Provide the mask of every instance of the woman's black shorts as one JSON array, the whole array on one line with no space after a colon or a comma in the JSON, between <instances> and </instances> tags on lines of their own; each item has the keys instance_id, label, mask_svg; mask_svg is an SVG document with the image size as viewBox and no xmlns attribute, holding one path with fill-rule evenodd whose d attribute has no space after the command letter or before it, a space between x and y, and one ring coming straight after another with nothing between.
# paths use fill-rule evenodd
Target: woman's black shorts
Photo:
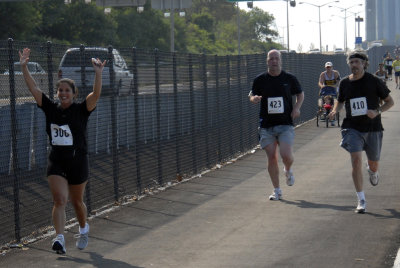
<instances>
[{"instance_id":1,"label":"woman's black shorts","mask_svg":"<svg viewBox=\"0 0 400 268\"><path fill-rule=\"evenodd\" d=\"M49 156L49 159L47 171L47 176L54 175L58 175L63 177L67 179L69 185L76 185L84 183L88 179L89 171L89 164L88 157L87 153L77 152L74 150L66 152L67 151L60 151L52 150Z\"/></svg>"}]
</instances>

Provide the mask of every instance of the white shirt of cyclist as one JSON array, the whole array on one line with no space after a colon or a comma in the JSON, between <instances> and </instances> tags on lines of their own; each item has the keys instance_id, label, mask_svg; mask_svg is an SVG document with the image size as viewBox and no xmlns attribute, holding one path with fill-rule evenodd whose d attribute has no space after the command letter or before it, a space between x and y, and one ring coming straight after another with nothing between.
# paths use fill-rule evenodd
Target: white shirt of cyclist
<instances>
[{"instance_id":1,"label":"white shirt of cyclist","mask_svg":"<svg viewBox=\"0 0 400 268\"><path fill-rule=\"evenodd\" d=\"M72 146L73 144L73 138L71 130L68 125L62 125L60 126L56 124L51 124L51 129L52 145L63 146Z\"/></svg>"},{"instance_id":2,"label":"white shirt of cyclist","mask_svg":"<svg viewBox=\"0 0 400 268\"><path fill-rule=\"evenodd\" d=\"M351 113L352 116L357 116L366 115L367 113L367 104L366 97L358 97L360 98L356 98L350 99L350 103Z\"/></svg>"},{"instance_id":3,"label":"white shirt of cyclist","mask_svg":"<svg viewBox=\"0 0 400 268\"><path fill-rule=\"evenodd\" d=\"M284 113L284 106L283 97L270 97L267 102L268 104L268 113L271 114L280 114Z\"/></svg>"}]
</instances>

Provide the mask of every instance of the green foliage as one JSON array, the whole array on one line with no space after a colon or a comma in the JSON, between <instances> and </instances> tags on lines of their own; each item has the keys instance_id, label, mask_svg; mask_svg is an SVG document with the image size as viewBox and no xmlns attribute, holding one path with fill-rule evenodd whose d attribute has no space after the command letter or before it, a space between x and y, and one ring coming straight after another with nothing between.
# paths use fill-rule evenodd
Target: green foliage
<instances>
[{"instance_id":1,"label":"green foliage","mask_svg":"<svg viewBox=\"0 0 400 268\"><path fill-rule=\"evenodd\" d=\"M63 0L46 0L44 1L4 3L0 3L0 37L5 40L9 37L30 41L51 41L64 44L80 44L102 46L112 45L116 47L135 47L147 49L157 48L161 51L169 51L171 36L171 18L165 18L162 11L152 9L148 0L143 13L138 13L136 7L130 7L112 8L111 14L105 14L103 7L96 6L95 0L90 4L86 4L82 1L74 1L66 6ZM236 4L225 0L193 0L192 7L186 10L186 17L180 17L175 11L174 22L174 43L175 51L181 52L215 54L224 55L238 53L238 14L240 29L240 46L242 54L264 52L272 48L282 48L271 40L278 35L271 27L274 20L272 15L258 8L254 8L250 11L238 10Z\"/></svg>"},{"instance_id":2,"label":"green foliage","mask_svg":"<svg viewBox=\"0 0 400 268\"><path fill-rule=\"evenodd\" d=\"M11 38L16 39L29 40L31 36L34 29L39 26L41 18L41 14L35 6L35 3L29 2L30 3L14 2L4 2L0 4L0 39L6 39Z\"/></svg>"},{"instance_id":3,"label":"green foliage","mask_svg":"<svg viewBox=\"0 0 400 268\"><path fill-rule=\"evenodd\" d=\"M151 49L156 48L167 51L169 47L169 26L164 20L162 12L151 9L149 5L147 5L142 13L137 12L136 8L126 8L113 10L113 15L117 24L117 35L119 38L119 42L115 45L129 47L147 48Z\"/></svg>"}]
</instances>

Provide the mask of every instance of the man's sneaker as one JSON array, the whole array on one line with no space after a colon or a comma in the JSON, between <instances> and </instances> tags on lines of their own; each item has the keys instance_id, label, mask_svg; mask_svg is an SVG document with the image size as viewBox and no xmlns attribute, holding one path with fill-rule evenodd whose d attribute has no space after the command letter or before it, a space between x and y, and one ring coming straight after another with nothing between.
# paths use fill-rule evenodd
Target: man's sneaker
<instances>
[{"instance_id":1,"label":"man's sneaker","mask_svg":"<svg viewBox=\"0 0 400 268\"><path fill-rule=\"evenodd\" d=\"M368 168L369 177L370 181L370 183L374 186L378 185L379 181L379 174L378 172L374 172L372 171Z\"/></svg>"},{"instance_id":2,"label":"man's sneaker","mask_svg":"<svg viewBox=\"0 0 400 268\"><path fill-rule=\"evenodd\" d=\"M53 239L52 248L58 254L65 254L66 252L65 245L65 241L63 237L64 236L57 236L57 237Z\"/></svg>"},{"instance_id":3,"label":"man's sneaker","mask_svg":"<svg viewBox=\"0 0 400 268\"><path fill-rule=\"evenodd\" d=\"M272 194L269 196L269 200L277 201L281 199L282 197L282 193L279 189L279 191L275 191L275 189Z\"/></svg>"},{"instance_id":4,"label":"man's sneaker","mask_svg":"<svg viewBox=\"0 0 400 268\"><path fill-rule=\"evenodd\" d=\"M293 186L295 181L295 179L292 171L291 170L287 171L286 171L284 167L284 171L286 178L286 184L289 186Z\"/></svg>"},{"instance_id":5,"label":"man's sneaker","mask_svg":"<svg viewBox=\"0 0 400 268\"><path fill-rule=\"evenodd\" d=\"M359 200L358 203L358 205L355 211L355 213L357 213L364 214L366 211L366 201L364 200Z\"/></svg>"},{"instance_id":6,"label":"man's sneaker","mask_svg":"<svg viewBox=\"0 0 400 268\"><path fill-rule=\"evenodd\" d=\"M76 238L77 238L76 245L77 248L81 250L85 249L87 247L88 243L88 236L89 232L82 234L77 234L73 236Z\"/></svg>"}]
</instances>

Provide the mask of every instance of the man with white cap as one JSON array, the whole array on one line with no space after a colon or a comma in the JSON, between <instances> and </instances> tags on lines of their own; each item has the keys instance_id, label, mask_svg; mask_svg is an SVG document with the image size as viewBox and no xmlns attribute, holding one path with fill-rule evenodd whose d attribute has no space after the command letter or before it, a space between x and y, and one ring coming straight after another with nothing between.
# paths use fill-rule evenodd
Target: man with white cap
<instances>
[{"instance_id":1,"label":"man with white cap","mask_svg":"<svg viewBox=\"0 0 400 268\"><path fill-rule=\"evenodd\" d=\"M338 84L340 80L340 75L338 71L334 70L333 71L333 66L332 62L326 62L325 65L325 71L320 74L319 82L318 84L320 89L319 94L320 96L329 95L336 96L337 92Z\"/></svg>"},{"instance_id":2,"label":"man with white cap","mask_svg":"<svg viewBox=\"0 0 400 268\"><path fill-rule=\"evenodd\" d=\"M333 71L333 66L332 62L326 62L325 65L325 71L320 74L320 76L318 84L320 89L319 90L319 95L320 97L318 101L318 108L319 106L322 110L323 100L324 97L329 95L333 97L334 101L335 102L336 102L337 92L338 85L340 80L340 75L338 71L334 70ZM333 126L335 125L335 121L331 119L331 125Z\"/></svg>"}]
</instances>

